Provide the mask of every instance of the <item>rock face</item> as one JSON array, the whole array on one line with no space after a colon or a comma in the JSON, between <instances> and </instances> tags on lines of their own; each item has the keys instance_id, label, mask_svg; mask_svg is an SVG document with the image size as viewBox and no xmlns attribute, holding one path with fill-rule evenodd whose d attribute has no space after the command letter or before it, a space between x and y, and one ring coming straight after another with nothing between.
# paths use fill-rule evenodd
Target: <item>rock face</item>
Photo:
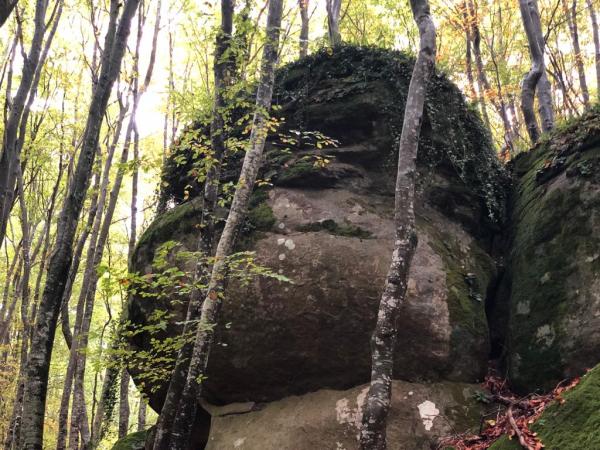
<instances>
[{"instance_id":1,"label":"rock face","mask_svg":"<svg viewBox=\"0 0 600 450\"><path fill-rule=\"evenodd\" d=\"M510 260L510 314L508 342L510 377L515 388L529 392L539 389L548 390L567 377L579 375L600 361L600 112L596 109L575 123L553 134L531 151L516 159L514 172L516 179L515 203L512 220L513 228L512 254Z\"/></svg>"},{"instance_id":2,"label":"rock face","mask_svg":"<svg viewBox=\"0 0 600 450\"><path fill-rule=\"evenodd\" d=\"M254 404L240 404L209 408L213 417L211 433L206 450L317 450L326 449L355 450L359 426L361 422L362 406L369 385L364 385L345 391L322 390L297 397L291 397L265 405L261 408ZM415 384L394 380L392 404L387 429L388 447L394 449L430 450L439 437L452 433L455 429L466 429L478 426L481 419L482 406L474 400L475 386L460 383Z\"/></svg>"},{"instance_id":3,"label":"rock face","mask_svg":"<svg viewBox=\"0 0 600 450\"><path fill-rule=\"evenodd\" d=\"M341 47L333 55L323 52L279 71L275 98L287 123L268 142L262 178L270 181L273 187L256 189L238 250L253 250L258 264L290 279L291 283L271 277L254 277L244 282L232 272L217 333L218 344L212 351L203 390L206 402L221 405L242 402L271 402L293 395L314 395L319 402L342 400L343 395L323 389L349 390L370 380L370 340L393 245L393 211L397 137L413 62L397 52ZM394 378L408 381L439 380L474 383L484 375L490 348L485 310L485 296L497 273L491 252L493 238L502 220L507 180L478 117L467 108L458 89L442 76L436 76L428 98L421 142L416 207L419 242L410 276L408 297L400 316ZM133 288L128 310L131 331L126 336L135 353L129 368L134 380L149 397L151 406L158 411L162 407L175 354L167 350L172 338L179 335L186 312L189 275L195 265L188 254L196 249L200 211L193 194L199 189L189 174L200 161L195 160L185 138L165 166L163 205L177 204L157 217L140 239L131 266L147 283ZM305 397L285 400L252 415L259 422L296 402L307 411L303 419L309 428L318 425L309 415L311 407ZM330 426L322 432L348 446L349 438L343 438L333 408L324 413ZM220 427L213 429L213 448L225 448L217 436L232 436L234 425L217 418ZM223 181L233 180L240 155L231 154ZM423 443L429 440L419 419L411 425ZM319 150L320 141L339 140L339 146ZM442 392L436 404L449 404ZM163 272L172 277L169 282L160 282ZM273 439L269 448L284 448ZM251 439L262 439L258 430Z\"/></svg>"}]
</instances>

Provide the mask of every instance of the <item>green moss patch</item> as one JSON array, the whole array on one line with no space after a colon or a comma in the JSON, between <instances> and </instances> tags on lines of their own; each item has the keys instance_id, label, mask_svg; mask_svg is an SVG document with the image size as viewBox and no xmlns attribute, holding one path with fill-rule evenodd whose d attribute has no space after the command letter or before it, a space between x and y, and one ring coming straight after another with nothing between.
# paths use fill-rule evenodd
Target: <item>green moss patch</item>
<instances>
[{"instance_id":1,"label":"green moss patch","mask_svg":"<svg viewBox=\"0 0 600 450\"><path fill-rule=\"evenodd\" d=\"M552 134L533 150L516 159L514 173L517 178L513 211L512 250L509 275L511 282L511 315L509 329L509 364L512 385L518 391L551 390L564 376L564 352L570 351L561 345L569 340L568 330L564 329L564 317L574 312L580 294L572 285L585 279L584 270L600 274L600 270L592 264L583 263L585 259L594 255L600 247L600 239L593 231L594 210L600 208L600 199L586 194L600 168L596 166L600 152L600 111L594 112Z\"/></svg>"},{"instance_id":2,"label":"green moss patch","mask_svg":"<svg viewBox=\"0 0 600 450\"><path fill-rule=\"evenodd\" d=\"M532 427L533 431L537 432L546 450L569 450L600 449L600 365L596 367L585 375L577 386L563 395L564 403L556 402L547 408ZM491 446L489 450L506 450L521 449L516 440L510 440L505 436Z\"/></svg>"},{"instance_id":3,"label":"green moss patch","mask_svg":"<svg viewBox=\"0 0 600 450\"><path fill-rule=\"evenodd\" d=\"M135 433L130 434L117 441L112 448L112 450L144 450L147 434L147 430L143 430Z\"/></svg>"},{"instance_id":4,"label":"green moss patch","mask_svg":"<svg viewBox=\"0 0 600 450\"><path fill-rule=\"evenodd\" d=\"M333 235L348 237L353 237L363 239L368 239L372 237L372 233L358 226L348 223L339 224L335 221L331 219L328 219L317 222L315 222L297 227L297 230L303 232L311 232L326 231Z\"/></svg>"}]
</instances>

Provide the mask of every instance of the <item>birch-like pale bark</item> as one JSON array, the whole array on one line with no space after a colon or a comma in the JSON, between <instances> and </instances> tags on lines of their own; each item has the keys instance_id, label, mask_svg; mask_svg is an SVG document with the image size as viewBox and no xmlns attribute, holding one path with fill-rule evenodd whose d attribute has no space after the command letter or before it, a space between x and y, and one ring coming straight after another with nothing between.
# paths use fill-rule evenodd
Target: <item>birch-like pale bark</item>
<instances>
[{"instance_id":1,"label":"birch-like pale bark","mask_svg":"<svg viewBox=\"0 0 600 450\"><path fill-rule=\"evenodd\" d=\"M226 259L231 254L235 241L236 232L246 216L249 200L260 166L265 143L268 132L268 113L270 109L273 91L274 77L277 60L282 13L282 0L270 0L267 21L266 40L263 51L263 56L252 129L238 183L224 229L219 240L215 254L215 260L208 285L208 294L202 303L201 315L197 330L184 388L175 417L171 434L169 449L183 450L187 447L197 408L197 401L201 394L201 375L205 373L214 338L214 329L219 318L226 273ZM202 295L195 287L192 292L192 298Z\"/></svg>"},{"instance_id":2,"label":"birch-like pale bark","mask_svg":"<svg viewBox=\"0 0 600 450\"><path fill-rule=\"evenodd\" d=\"M56 327L63 293L71 262L73 243L79 217L88 187L100 132L111 91L120 69L132 20L140 0L125 0L120 20L118 20L118 1L111 0L111 19L107 30L99 80L94 89L78 161L58 222L56 241L47 274L46 282L35 325L30 355L27 364L27 381L25 390L23 422L23 450L43 450L44 415L48 383L48 376Z\"/></svg>"},{"instance_id":3,"label":"birch-like pale bark","mask_svg":"<svg viewBox=\"0 0 600 450\"><path fill-rule=\"evenodd\" d=\"M386 448L386 430L388 413L390 408L395 346L397 338L397 320L400 307L405 298L410 267L417 245L417 236L414 213L416 165L419 139L424 107L427 85L435 69L436 33L427 0L411 0L411 8L420 33L420 47L410 82L399 146L398 168L395 192L395 240L391 263L380 303L376 326L371 341L372 360L371 383L363 409L362 426L360 432L360 449L365 450L381 450Z\"/></svg>"},{"instance_id":4,"label":"birch-like pale bark","mask_svg":"<svg viewBox=\"0 0 600 450\"><path fill-rule=\"evenodd\" d=\"M541 33L541 29L537 29L533 16L537 11L536 0L519 0L521 15L529 46L532 63L531 69L525 76L522 83L521 98L521 106L527 130L533 144L539 139L540 131L534 108L535 93L539 82L545 72L545 68L543 52L539 45L538 32Z\"/></svg>"},{"instance_id":5,"label":"birch-like pale bark","mask_svg":"<svg viewBox=\"0 0 600 450\"><path fill-rule=\"evenodd\" d=\"M138 410L137 427L137 431L142 431L146 429L146 425L147 405L145 399L142 397L140 397L139 407Z\"/></svg>"},{"instance_id":6,"label":"birch-like pale bark","mask_svg":"<svg viewBox=\"0 0 600 450\"><path fill-rule=\"evenodd\" d=\"M339 25L341 10L341 6L342 0L326 0L326 4L328 24L328 33L330 45L334 47L338 45L342 42L341 34L339 29Z\"/></svg>"},{"instance_id":7,"label":"birch-like pale bark","mask_svg":"<svg viewBox=\"0 0 600 450\"><path fill-rule=\"evenodd\" d=\"M587 7L589 14L591 23L593 38L595 53L595 68L596 72L597 92L597 98L600 102L600 35L596 13L593 2L592 0L586 0Z\"/></svg>"},{"instance_id":8,"label":"birch-like pale bark","mask_svg":"<svg viewBox=\"0 0 600 450\"><path fill-rule=\"evenodd\" d=\"M123 368L120 375L120 384L119 407L118 438L124 438L128 433L129 427L129 418L130 414L129 399L129 373Z\"/></svg>"},{"instance_id":9,"label":"birch-like pale bark","mask_svg":"<svg viewBox=\"0 0 600 450\"><path fill-rule=\"evenodd\" d=\"M308 53L309 35L309 20L310 20L308 11L309 7L309 0L298 0L299 7L301 20L301 29L299 39L299 57L301 58L306 57Z\"/></svg>"}]
</instances>

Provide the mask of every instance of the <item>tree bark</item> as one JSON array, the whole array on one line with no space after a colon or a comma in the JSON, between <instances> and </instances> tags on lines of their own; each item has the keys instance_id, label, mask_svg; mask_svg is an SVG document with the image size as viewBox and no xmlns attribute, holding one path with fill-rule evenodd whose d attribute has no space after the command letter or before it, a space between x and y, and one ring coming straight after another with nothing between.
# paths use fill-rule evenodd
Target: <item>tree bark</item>
<instances>
[{"instance_id":1,"label":"tree bark","mask_svg":"<svg viewBox=\"0 0 600 450\"><path fill-rule=\"evenodd\" d=\"M263 51L263 57L252 129L239 180L225 226L218 243L215 255L215 259L208 287L208 294L202 303L201 316L197 330L184 388L174 422L168 449L182 450L187 447L192 426L196 415L197 401L201 394L201 375L205 372L214 337L214 331L220 312L227 265L226 260L231 253L234 245L236 232L246 215L249 200L261 162L268 129L268 114L271 104L279 41L282 13L282 0L270 0L267 22L266 42ZM192 298L201 296L201 292L195 287L192 292Z\"/></svg>"},{"instance_id":2,"label":"tree bark","mask_svg":"<svg viewBox=\"0 0 600 450\"><path fill-rule=\"evenodd\" d=\"M393 363L397 332L397 320L400 307L405 297L411 262L417 246L417 234L415 224L414 202L417 153L427 85L435 67L436 33L427 0L411 0L413 15L418 27L420 36L420 47L409 87L399 148L398 167L395 194L395 215L396 235L392 258L380 304L376 327L371 340L372 360L371 383L363 410L362 427L360 433L360 448L364 450L380 450L386 448L386 424L391 402L391 382L393 375Z\"/></svg>"},{"instance_id":3,"label":"tree bark","mask_svg":"<svg viewBox=\"0 0 600 450\"><path fill-rule=\"evenodd\" d=\"M45 18L48 6L48 2L44 0L36 0L35 19L35 29L29 53L24 61L21 80L16 95L12 101L9 115L4 128L2 147L2 154L0 158L0 246L4 240L10 210L12 206L16 176L16 165L18 165L18 152L17 148L18 134L23 113L28 96L32 88L42 49L43 40L46 29Z\"/></svg>"},{"instance_id":4,"label":"tree bark","mask_svg":"<svg viewBox=\"0 0 600 450\"><path fill-rule=\"evenodd\" d=\"M571 6L571 10L569 10L569 5L567 4L567 0L562 0L563 11L567 22L571 38L576 66L579 80L582 98L585 109L589 109L590 105L590 98L587 83L584 64L580 46L577 19L577 0L573 0Z\"/></svg>"},{"instance_id":5,"label":"tree bark","mask_svg":"<svg viewBox=\"0 0 600 450\"><path fill-rule=\"evenodd\" d=\"M128 434L129 424L130 409L129 404L129 375L127 371L123 369L120 375L120 384L119 407L119 414L118 437L121 438L125 437Z\"/></svg>"},{"instance_id":6,"label":"tree bark","mask_svg":"<svg viewBox=\"0 0 600 450\"><path fill-rule=\"evenodd\" d=\"M597 98L600 102L600 36L597 18L595 9L592 0L586 0L587 6L589 12L592 29L594 46L595 50L595 63L597 86Z\"/></svg>"},{"instance_id":7,"label":"tree bark","mask_svg":"<svg viewBox=\"0 0 600 450\"><path fill-rule=\"evenodd\" d=\"M306 57L308 53L309 35L309 16L308 12L309 4L309 0L298 0L301 20L301 29L299 39L299 57L301 58Z\"/></svg>"},{"instance_id":8,"label":"tree bark","mask_svg":"<svg viewBox=\"0 0 600 450\"><path fill-rule=\"evenodd\" d=\"M341 11L341 6L342 0L326 0L327 15L328 23L328 33L330 45L334 47L338 45L342 42L341 34L339 28L340 15Z\"/></svg>"},{"instance_id":9,"label":"tree bark","mask_svg":"<svg viewBox=\"0 0 600 450\"><path fill-rule=\"evenodd\" d=\"M139 0L126 0L120 20L118 20L118 1L111 0L111 18L106 36L100 76L94 90L76 169L59 218L56 241L48 270L46 282L34 329L32 348L27 365L27 381L25 390L23 422L23 450L42 450L43 444L44 416L48 382L48 378L52 349L62 296L70 267L74 236L88 186L101 127L113 85L120 71L121 61L124 53L132 19L136 11Z\"/></svg>"},{"instance_id":10,"label":"tree bark","mask_svg":"<svg viewBox=\"0 0 600 450\"><path fill-rule=\"evenodd\" d=\"M146 429L146 424L147 406L146 402L144 398L140 396L139 408L138 409L137 431L142 431Z\"/></svg>"},{"instance_id":11,"label":"tree bark","mask_svg":"<svg viewBox=\"0 0 600 450\"><path fill-rule=\"evenodd\" d=\"M232 58L227 56L231 51L234 1L230 0L221 0L221 28L216 38L214 62L215 92L213 111L213 119L211 123L211 143L213 151L213 163L207 171L203 195L203 209L200 226L202 231L198 243L198 248L206 255L212 254L214 235L214 214L217 204L222 161L226 150L225 108L226 108L225 94L232 81L234 68ZM177 361L170 382L166 398L158 422L153 444L155 450L168 448L170 435L175 419L177 408L180 403L193 346L189 343L184 345L179 351ZM200 318L202 295L199 293L192 295L188 307L183 335L193 332L192 324ZM199 261L196 276L206 280L207 267Z\"/></svg>"},{"instance_id":12,"label":"tree bark","mask_svg":"<svg viewBox=\"0 0 600 450\"><path fill-rule=\"evenodd\" d=\"M529 45L532 62L531 70L525 76L522 83L521 100L521 106L527 130L532 143L536 143L539 138L540 132L534 108L535 93L538 84L545 70L543 51L539 44L539 37L538 30L540 32L535 25L532 15L533 10L537 11L537 6L534 0L519 0L521 14Z\"/></svg>"}]
</instances>

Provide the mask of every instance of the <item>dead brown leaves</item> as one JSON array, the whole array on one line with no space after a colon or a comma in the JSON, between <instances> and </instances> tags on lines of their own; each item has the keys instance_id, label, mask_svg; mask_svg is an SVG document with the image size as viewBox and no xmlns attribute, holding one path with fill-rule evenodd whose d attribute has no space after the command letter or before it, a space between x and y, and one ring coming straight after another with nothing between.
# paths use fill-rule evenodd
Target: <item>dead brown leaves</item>
<instances>
[{"instance_id":1,"label":"dead brown leaves","mask_svg":"<svg viewBox=\"0 0 600 450\"><path fill-rule=\"evenodd\" d=\"M536 433L529 428L541 415L546 408L555 401L561 404L565 402L562 394L577 385L581 379L578 377L566 383L561 383L552 391L544 395L533 394L525 397L518 397L508 389L506 381L494 373L490 373L483 384L483 388L490 393L493 401L505 408L499 408L494 419L485 420L484 427L479 435L465 434L447 437L440 440L438 449L451 447L457 450L486 450L498 439L506 434L511 439L516 439L525 450L540 450L545 447Z\"/></svg>"}]
</instances>

